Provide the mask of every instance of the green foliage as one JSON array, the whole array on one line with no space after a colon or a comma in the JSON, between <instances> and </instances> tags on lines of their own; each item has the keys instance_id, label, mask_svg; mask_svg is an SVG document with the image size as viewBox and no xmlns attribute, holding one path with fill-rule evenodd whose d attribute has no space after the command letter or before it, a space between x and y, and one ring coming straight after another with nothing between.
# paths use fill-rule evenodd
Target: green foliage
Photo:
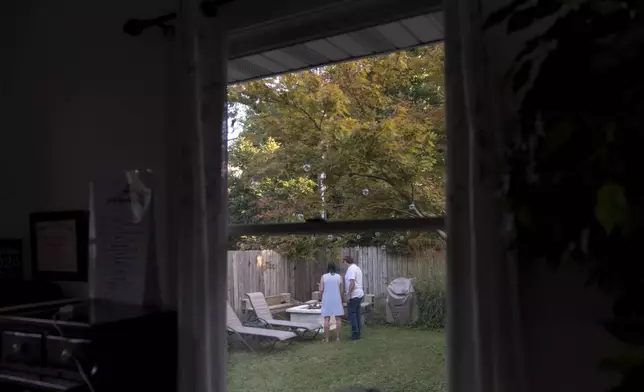
<instances>
[{"instance_id":1,"label":"green foliage","mask_svg":"<svg viewBox=\"0 0 644 392\"><path fill-rule=\"evenodd\" d=\"M444 101L443 46L429 47L320 68L237 85L228 90L232 116L242 113L236 120L242 127L239 137L230 146L230 203L232 223L284 223L319 217L324 208L328 219L341 220L388 218L413 218L445 214L444 173ZM338 236L331 240L284 237L253 241L238 239L235 246L268 247L306 259L312 257L314 247L322 245L335 247L351 245L383 244L392 249L401 249L416 236L383 234L375 242L376 233L363 233L361 241L355 236ZM424 241L439 247L442 241L434 234L424 236ZM320 173L326 174L323 180L325 201L321 200Z\"/></svg>"},{"instance_id":2,"label":"green foliage","mask_svg":"<svg viewBox=\"0 0 644 392\"><path fill-rule=\"evenodd\" d=\"M445 328L446 312L446 263L438 263L433 265L429 276L419 281L414 282L414 288L417 293L417 297L419 308L419 318L416 324L418 326L435 330L442 330Z\"/></svg>"},{"instance_id":3,"label":"green foliage","mask_svg":"<svg viewBox=\"0 0 644 392\"><path fill-rule=\"evenodd\" d=\"M507 22L507 33L528 29L536 22L544 22L545 30L527 41L514 63L513 86L518 95L523 95L520 110L521 129L518 140L508 147L509 165L507 199L512 210L519 211L514 220L515 228L514 249L521 261L547 260L555 265L567 259L589 264L593 273L591 281L609 292L615 300L612 319L605 324L612 335L628 344L642 348L644 341L644 264L634 259L640 254L644 230L644 178L641 173L641 147L644 141L644 86L641 75L644 64L644 3L640 1L593 0L581 1L540 0L532 2L518 0L490 16L488 26ZM644 391L643 367L641 363L623 374L622 384L615 391Z\"/></svg>"},{"instance_id":4,"label":"green foliage","mask_svg":"<svg viewBox=\"0 0 644 392\"><path fill-rule=\"evenodd\" d=\"M595 216L604 229L607 235L610 235L614 228L623 225L626 220L628 206L624 194L624 190L622 186L612 183L606 183L597 191L595 211Z\"/></svg>"}]
</instances>

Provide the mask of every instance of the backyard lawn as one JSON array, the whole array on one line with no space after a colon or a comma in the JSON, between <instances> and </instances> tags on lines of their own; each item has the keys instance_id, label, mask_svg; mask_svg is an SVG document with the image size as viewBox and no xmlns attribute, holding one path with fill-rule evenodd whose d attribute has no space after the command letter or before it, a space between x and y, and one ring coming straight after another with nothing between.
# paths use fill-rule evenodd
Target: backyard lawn
<instances>
[{"instance_id":1,"label":"backyard lawn","mask_svg":"<svg viewBox=\"0 0 644 392\"><path fill-rule=\"evenodd\" d=\"M348 327L344 327L343 335L346 339L342 342L325 344L320 341L299 341L286 348L276 350L267 354L254 354L236 349L230 353L228 369L228 391L233 392L302 392L332 392L342 387L353 386L373 387L385 392L439 392L446 391L445 356L445 333L383 325L364 328L362 340L350 343L345 336L350 332Z\"/></svg>"}]
</instances>

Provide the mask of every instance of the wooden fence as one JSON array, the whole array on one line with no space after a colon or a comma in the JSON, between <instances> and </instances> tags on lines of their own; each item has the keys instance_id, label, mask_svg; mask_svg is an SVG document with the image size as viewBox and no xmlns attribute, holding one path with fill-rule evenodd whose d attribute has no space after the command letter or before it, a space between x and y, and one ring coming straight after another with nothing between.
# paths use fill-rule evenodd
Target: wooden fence
<instances>
[{"instance_id":1,"label":"wooden fence","mask_svg":"<svg viewBox=\"0 0 644 392\"><path fill-rule=\"evenodd\" d=\"M313 291L317 290L317 285L322 274L326 272L327 258L321 255L316 262L289 260L271 249L262 251L228 251L228 299L235 310L239 310L247 292L262 292L266 295L274 295L287 292L292 294L295 299L302 301L309 300ZM366 293L373 294L377 297L384 296L389 282L398 277L414 277L420 279L430 276L434 267L440 263L444 263L444 253L430 250L413 255L391 254L377 247L342 248L336 264L340 267L340 256L351 255L363 272L363 285Z\"/></svg>"}]
</instances>

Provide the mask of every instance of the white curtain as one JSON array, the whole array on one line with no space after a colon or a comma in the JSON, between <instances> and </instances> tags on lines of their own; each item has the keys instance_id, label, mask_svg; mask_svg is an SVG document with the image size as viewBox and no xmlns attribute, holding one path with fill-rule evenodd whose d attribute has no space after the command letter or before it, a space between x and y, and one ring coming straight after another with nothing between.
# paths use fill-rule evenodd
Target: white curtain
<instances>
[{"instance_id":1,"label":"white curtain","mask_svg":"<svg viewBox=\"0 0 644 392\"><path fill-rule=\"evenodd\" d=\"M226 72L227 58L225 34L220 18L205 16L201 9L202 0L182 0L176 73L180 82L176 101L179 106L173 134L169 139L171 153L168 158L172 169L171 194L171 237L177 240L177 248L171 250L178 266L179 364L179 392L207 392L224 391L226 384L226 324L225 320L226 278L227 203L225 126L226 110Z\"/></svg>"},{"instance_id":2,"label":"white curtain","mask_svg":"<svg viewBox=\"0 0 644 392\"><path fill-rule=\"evenodd\" d=\"M507 254L503 229L502 201L498 193L503 173L503 152L502 129L504 110L502 106L504 89L494 68L499 63L492 61L496 48L489 44L490 40L481 27L484 20L484 1L464 0L445 1L446 96L448 151L448 202L447 227L450 237L448 243L448 387L452 392L518 392L524 390L523 362L515 261Z\"/></svg>"}]
</instances>

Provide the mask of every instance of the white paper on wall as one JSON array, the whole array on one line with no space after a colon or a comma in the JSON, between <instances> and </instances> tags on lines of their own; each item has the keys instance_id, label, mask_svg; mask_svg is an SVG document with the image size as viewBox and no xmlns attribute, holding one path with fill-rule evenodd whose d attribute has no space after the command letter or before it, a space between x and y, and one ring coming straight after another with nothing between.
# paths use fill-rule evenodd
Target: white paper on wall
<instances>
[{"instance_id":1,"label":"white paper on wall","mask_svg":"<svg viewBox=\"0 0 644 392\"><path fill-rule=\"evenodd\" d=\"M103 178L93 182L93 188L91 192L92 206L92 220L94 237L92 266L90 294L95 298L131 304L144 304L147 284L146 273L150 265L156 262L153 252L148 252L155 247L153 225L151 174L132 171L117 176Z\"/></svg>"}]
</instances>

